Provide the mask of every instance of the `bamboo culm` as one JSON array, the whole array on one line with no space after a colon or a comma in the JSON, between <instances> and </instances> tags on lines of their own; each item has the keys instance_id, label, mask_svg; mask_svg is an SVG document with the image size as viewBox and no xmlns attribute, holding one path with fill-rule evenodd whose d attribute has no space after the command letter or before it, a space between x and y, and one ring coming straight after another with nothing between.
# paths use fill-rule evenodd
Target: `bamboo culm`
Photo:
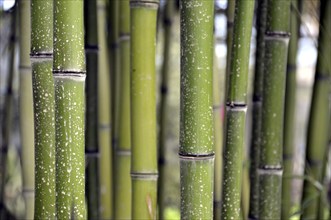
<instances>
[{"instance_id":1,"label":"bamboo culm","mask_svg":"<svg viewBox=\"0 0 331 220\"><path fill-rule=\"evenodd\" d=\"M98 129L98 93L97 95L98 87L98 42L97 9L97 1L91 1L85 0L84 4L85 20L85 42L86 64L87 77L86 78L86 111L85 116L86 120L85 141L85 155L88 161L86 169L86 185L87 207L88 219L99 219L99 186L98 167L99 163L98 160L99 156Z\"/></svg>"},{"instance_id":2,"label":"bamboo culm","mask_svg":"<svg viewBox=\"0 0 331 220\"><path fill-rule=\"evenodd\" d=\"M130 0L122 0L119 4L120 13L119 14L119 47L120 65L119 69L120 81L119 95L120 101L119 105L118 144L116 147L115 167L116 169L114 178L115 182L114 192L115 196L114 207L114 219L131 219L131 179L130 174L131 152L131 127L130 104Z\"/></svg>"},{"instance_id":3,"label":"bamboo culm","mask_svg":"<svg viewBox=\"0 0 331 220\"><path fill-rule=\"evenodd\" d=\"M160 219L164 219L165 201L165 178L166 180L165 172L166 160L165 156L166 138L166 124L167 112L166 108L167 104L168 87L168 83L170 63L170 57L172 34L172 19L174 7L174 1L170 0L167 0L165 5L163 17L164 37L163 53L162 76L160 88L160 92L161 98L159 108L159 125L160 127L158 141L158 168L159 172L158 187L158 211Z\"/></svg>"},{"instance_id":4,"label":"bamboo culm","mask_svg":"<svg viewBox=\"0 0 331 220\"><path fill-rule=\"evenodd\" d=\"M30 59L30 40L31 36L30 29L30 7L31 1L18 1L19 15L19 42L20 46L19 69L19 83L20 87L19 92L19 104L20 126L20 134L22 146L22 157L21 157L23 173L23 194L25 202L25 214L24 218L29 219L34 219L35 181L35 174L34 169L35 165L34 146L34 126L33 103L32 80L32 75Z\"/></svg>"},{"instance_id":5,"label":"bamboo culm","mask_svg":"<svg viewBox=\"0 0 331 220\"><path fill-rule=\"evenodd\" d=\"M55 103L56 147L56 189L57 193L56 202L56 214L57 219L70 219L71 217L82 219L86 218L85 201L85 170L84 139L84 121L85 97L84 93L85 77L84 29L83 12L83 0L74 1L60 0L54 0L54 48L53 73L55 88Z\"/></svg>"},{"instance_id":6,"label":"bamboo culm","mask_svg":"<svg viewBox=\"0 0 331 220\"><path fill-rule=\"evenodd\" d=\"M180 113L180 146L179 150L180 168L180 177L181 201L180 210L182 219L212 219L213 213L213 191L214 169L213 107L213 92L212 88L213 66L213 35L214 1L182 0L180 4L181 55L181 80Z\"/></svg>"},{"instance_id":7,"label":"bamboo culm","mask_svg":"<svg viewBox=\"0 0 331 220\"><path fill-rule=\"evenodd\" d=\"M330 58L331 45L330 41L331 31L330 23L331 17L331 2L327 0L321 1L320 22L320 30L318 42L318 55L315 76L308 127L306 154L305 175L317 182L322 183L323 177L322 171L324 155L325 155L327 151L330 131L330 118L329 120L330 114L329 98L330 90L330 80L331 70L329 56ZM303 213L300 219L316 219L318 214L318 202L320 193L316 187L309 181L305 180L303 188L302 205Z\"/></svg>"},{"instance_id":8,"label":"bamboo culm","mask_svg":"<svg viewBox=\"0 0 331 220\"><path fill-rule=\"evenodd\" d=\"M249 62L250 43L252 24L253 20L254 2L252 1L239 0L235 2L234 26L229 74L229 82L226 100L226 123L225 146L223 153L223 159L224 163L222 203L221 215L223 219L240 219L241 196L242 186L241 187L242 177L243 157L246 115L247 105L247 82Z\"/></svg>"},{"instance_id":9,"label":"bamboo culm","mask_svg":"<svg viewBox=\"0 0 331 220\"><path fill-rule=\"evenodd\" d=\"M131 137L132 144L131 167L132 191L132 219L156 219L157 209L157 154L156 131L156 126L155 67L156 22L157 16L158 0L130 0L131 38L130 46L131 58Z\"/></svg>"},{"instance_id":10,"label":"bamboo culm","mask_svg":"<svg viewBox=\"0 0 331 220\"><path fill-rule=\"evenodd\" d=\"M283 149L283 168L284 170L282 184L282 219L290 219L290 211L292 206L291 197L291 191L292 180L290 177L293 173L293 155L295 144L294 142L295 138L295 111L296 83L296 62L298 46L299 31L298 6L298 0L291 0L290 30L291 34L288 51L288 58L286 80L285 102L284 125L283 136L284 134Z\"/></svg>"},{"instance_id":11,"label":"bamboo culm","mask_svg":"<svg viewBox=\"0 0 331 220\"><path fill-rule=\"evenodd\" d=\"M99 177L100 191L99 189L100 197L100 219L112 219L113 214L112 210L113 188L112 174L113 172L112 160L108 158L113 158L111 131L111 102L109 64L109 52L106 39L106 0L97 0L98 18L98 41L99 45L98 70L98 128L99 150Z\"/></svg>"},{"instance_id":12,"label":"bamboo culm","mask_svg":"<svg viewBox=\"0 0 331 220\"><path fill-rule=\"evenodd\" d=\"M250 153L250 202L248 218L252 219L257 219L258 215L259 199L258 201L259 193L259 189L258 170L261 142L261 125L262 103L263 80L265 45L264 37L266 25L267 0L260 0L256 3L258 3L257 20L256 19L257 31L257 35L256 39L257 43L256 56L254 81L253 102L252 131L252 137L250 145L251 146Z\"/></svg>"},{"instance_id":13,"label":"bamboo culm","mask_svg":"<svg viewBox=\"0 0 331 220\"><path fill-rule=\"evenodd\" d=\"M264 38L265 40L265 52L263 82L263 93L261 135L261 141L260 156L258 168L258 175L260 191L259 192L259 214L258 218L262 220L267 219L280 219L281 215L281 194L282 174L283 170L282 163L283 129L286 69L288 49L289 33L290 0L285 1L269 0L267 8L266 29Z\"/></svg>"}]
</instances>

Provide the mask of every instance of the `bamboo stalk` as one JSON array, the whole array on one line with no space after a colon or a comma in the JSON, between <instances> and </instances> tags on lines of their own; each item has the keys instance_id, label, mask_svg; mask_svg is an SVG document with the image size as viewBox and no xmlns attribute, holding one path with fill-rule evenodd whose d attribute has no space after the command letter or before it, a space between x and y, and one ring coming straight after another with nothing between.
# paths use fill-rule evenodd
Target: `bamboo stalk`
<instances>
[{"instance_id":1,"label":"bamboo stalk","mask_svg":"<svg viewBox=\"0 0 331 220\"><path fill-rule=\"evenodd\" d=\"M254 5L253 1L238 0L235 4L234 29L233 34L233 41L232 45L229 77L229 85L227 95L226 126L226 134L225 147L223 155L224 163L222 207L222 219L240 219L241 195L242 169L243 163L244 137L247 103L247 80L249 64L250 41L253 17Z\"/></svg>"},{"instance_id":2,"label":"bamboo stalk","mask_svg":"<svg viewBox=\"0 0 331 220\"><path fill-rule=\"evenodd\" d=\"M263 61L265 53L265 44L264 37L266 26L266 22L267 0L259 0L257 3L257 8L258 7L256 23L257 29L257 35L256 39L257 43L255 69L254 83L253 100L252 132L250 155L250 202L249 211L248 215L249 219L258 219L259 197L259 190L258 167L260 154L261 140L261 127L262 103L263 79L264 63Z\"/></svg>"},{"instance_id":3,"label":"bamboo stalk","mask_svg":"<svg viewBox=\"0 0 331 220\"><path fill-rule=\"evenodd\" d=\"M258 170L258 175L260 191L259 198L259 219L280 219L281 215L281 185L283 168L282 163L283 129L286 69L288 49L289 32L290 1L283 1L269 0L267 8L266 30L264 38L265 40L265 46L263 84L264 85L263 92L261 136L261 141L260 156Z\"/></svg>"},{"instance_id":4,"label":"bamboo stalk","mask_svg":"<svg viewBox=\"0 0 331 220\"><path fill-rule=\"evenodd\" d=\"M93 1L85 0L84 8L85 16L85 42L86 64L87 75L86 82L86 107L87 107L85 116L86 118L85 143L85 154L88 160L86 171L86 188L88 215L88 219L99 219L99 180L98 167L99 163L98 160L99 156L98 135L98 73L98 37L97 14L97 1Z\"/></svg>"},{"instance_id":5,"label":"bamboo stalk","mask_svg":"<svg viewBox=\"0 0 331 220\"><path fill-rule=\"evenodd\" d=\"M156 135L156 107L155 88L155 62L156 24L158 0L130 0L131 28L131 98L131 132L132 148L131 167L132 189L132 219L156 219L157 187L157 158Z\"/></svg>"},{"instance_id":6,"label":"bamboo stalk","mask_svg":"<svg viewBox=\"0 0 331 220\"><path fill-rule=\"evenodd\" d=\"M120 62L120 91L118 95L121 101L119 104L119 129L118 131L119 135L118 146L116 146L116 156L115 160L116 164L115 178L115 186L114 190L115 194L114 209L114 219L131 219L131 179L130 175L131 153L131 137L130 102L130 4L130 0L122 0L119 4L120 11L119 24Z\"/></svg>"},{"instance_id":7,"label":"bamboo stalk","mask_svg":"<svg viewBox=\"0 0 331 220\"><path fill-rule=\"evenodd\" d=\"M159 128L160 126L158 141L158 167L159 171L158 188L158 209L159 219L164 219L165 201L165 181L166 177L165 173L166 161L166 127L167 111L166 111L168 91L168 83L170 63L170 57L172 34L172 25L173 19L172 19L174 7L174 2L171 0L167 0L164 10L163 18L164 34L163 57L162 72L162 76L160 88L160 93L161 97L159 109Z\"/></svg>"},{"instance_id":8,"label":"bamboo stalk","mask_svg":"<svg viewBox=\"0 0 331 220\"><path fill-rule=\"evenodd\" d=\"M14 6L13 10L10 12L11 16L10 28L11 28L10 40L9 51L9 56L10 56L8 60L9 64L9 69L7 79L7 87L5 95L4 106L5 106L3 118L4 122L1 124L2 128L2 137L0 153L0 159L1 157L0 166L0 210L0 219L6 219L10 214L6 206L5 201L5 189L7 173L7 159L8 151L12 129L13 119L13 88L14 74L15 52L16 30L16 16L17 12L16 6Z\"/></svg>"},{"instance_id":9,"label":"bamboo stalk","mask_svg":"<svg viewBox=\"0 0 331 220\"><path fill-rule=\"evenodd\" d=\"M308 128L306 156L305 174L315 181L322 182L323 175L322 173L323 159L328 146L330 121L329 119L330 115L329 101L330 83L330 78L331 70L329 57L330 57L331 46L330 42L331 30L330 24L331 16L331 2L326 0L321 1L320 26L318 53L314 85L313 90ZM319 191L312 183L305 180L303 190L302 203L303 213L301 217L303 219L316 219L318 212ZM305 207L305 202L308 205Z\"/></svg>"},{"instance_id":10,"label":"bamboo stalk","mask_svg":"<svg viewBox=\"0 0 331 220\"><path fill-rule=\"evenodd\" d=\"M212 219L213 215L213 189L214 167L213 109L212 107L213 101L212 79L213 69L213 31L214 1L184 0L180 2L180 11L181 19L180 23L181 33L181 82L180 127L180 147L179 151L180 167L181 201L181 219Z\"/></svg>"},{"instance_id":11,"label":"bamboo stalk","mask_svg":"<svg viewBox=\"0 0 331 220\"><path fill-rule=\"evenodd\" d=\"M31 0L31 53L32 71L34 110L35 138L35 208L34 219L41 219L55 218L56 210L55 203L56 199L55 184L55 139L54 88L52 72L53 38L53 1L47 1Z\"/></svg>"},{"instance_id":12,"label":"bamboo stalk","mask_svg":"<svg viewBox=\"0 0 331 220\"><path fill-rule=\"evenodd\" d=\"M55 85L56 147L56 184L57 198L56 202L58 219L70 219L72 214L75 218L84 219L86 215L85 206L85 176L84 141L84 100L85 68L83 10L83 1L54 0L54 49L53 72Z\"/></svg>"},{"instance_id":13,"label":"bamboo stalk","mask_svg":"<svg viewBox=\"0 0 331 220\"><path fill-rule=\"evenodd\" d=\"M291 0L290 30L291 34L289 45L288 59L287 68L286 80L285 103L284 125L283 136L284 134L283 148L283 164L284 170L282 184L282 219L290 219L290 211L292 206L291 195L291 191L292 179L288 177L291 176L293 172L293 155L295 143L295 134L295 125L294 121L295 117L296 83L296 58L298 48L299 26L299 20L297 15L298 5L298 0Z\"/></svg>"},{"instance_id":14,"label":"bamboo stalk","mask_svg":"<svg viewBox=\"0 0 331 220\"><path fill-rule=\"evenodd\" d=\"M19 77L20 85L19 96L20 134L22 146L22 158L23 180L23 194L25 201L25 214L24 218L29 219L34 219L35 181L34 169L35 165L34 146L34 127L33 104L32 81L32 75L29 51L30 51L30 22L30 1L19 1L19 42L20 46L19 69L20 74Z\"/></svg>"},{"instance_id":15,"label":"bamboo stalk","mask_svg":"<svg viewBox=\"0 0 331 220\"><path fill-rule=\"evenodd\" d=\"M98 13L98 36L99 48L98 71L98 128L99 150L100 154L99 159L99 167L100 201L100 219L112 219L113 215L113 208L112 204L113 192L113 175L112 160L109 158L113 158L112 154L111 133L111 100L110 85L109 62L109 53L106 40L106 1L104 0L97 1Z\"/></svg>"}]
</instances>

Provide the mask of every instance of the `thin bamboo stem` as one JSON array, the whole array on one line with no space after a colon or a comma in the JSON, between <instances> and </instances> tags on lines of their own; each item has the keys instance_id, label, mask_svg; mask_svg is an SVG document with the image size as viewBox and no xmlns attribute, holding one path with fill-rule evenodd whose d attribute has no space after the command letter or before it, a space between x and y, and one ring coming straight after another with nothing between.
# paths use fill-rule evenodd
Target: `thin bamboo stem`
<instances>
[{"instance_id":1,"label":"thin bamboo stem","mask_svg":"<svg viewBox=\"0 0 331 220\"><path fill-rule=\"evenodd\" d=\"M172 34L172 25L173 19L172 19L174 7L174 1L170 0L167 0L165 5L163 17L164 37L163 53L162 76L160 88L160 93L161 97L159 109L159 128L160 126L158 141L158 167L159 171L158 188L158 209L159 219L164 219L165 201L165 181L166 177L165 173L166 161L166 126L167 112L166 108L167 104L168 88L168 83L170 63L170 57Z\"/></svg>"},{"instance_id":2,"label":"thin bamboo stem","mask_svg":"<svg viewBox=\"0 0 331 220\"><path fill-rule=\"evenodd\" d=\"M250 202L249 211L248 215L249 219L258 219L259 197L259 190L258 167L260 154L261 140L261 127L262 103L263 79L264 63L263 61L265 53L265 44L264 37L266 25L267 0L258 0L257 3L257 9L258 7L256 23L257 29L257 35L256 39L257 43L255 69L254 83L253 100L252 132L251 146L250 153Z\"/></svg>"},{"instance_id":3,"label":"thin bamboo stem","mask_svg":"<svg viewBox=\"0 0 331 220\"><path fill-rule=\"evenodd\" d=\"M99 48L98 71L98 128L99 150L99 164L100 204L100 219L112 219L113 215L113 208L112 204L113 192L113 175L112 160L109 158L113 158L112 154L111 133L111 100L110 85L109 62L109 53L106 38L106 0L98 0L97 2L98 14L98 36Z\"/></svg>"},{"instance_id":4,"label":"thin bamboo stem","mask_svg":"<svg viewBox=\"0 0 331 220\"><path fill-rule=\"evenodd\" d=\"M157 160L156 127L156 107L155 86L155 55L156 33L156 24L158 0L130 0L131 34L131 121L132 154L131 161L132 195L132 219L156 219L157 189Z\"/></svg>"},{"instance_id":5,"label":"thin bamboo stem","mask_svg":"<svg viewBox=\"0 0 331 220\"><path fill-rule=\"evenodd\" d=\"M119 20L119 24L120 64L120 92L118 95L121 101L119 104L119 137L118 144L116 147L116 156L115 160L116 164L115 178L115 186L114 190L115 194L115 198L114 205L115 205L114 214L115 219L131 219L131 179L130 175L131 153L131 138L130 93L130 0L122 0L119 4L120 13Z\"/></svg>"},{"instance_id":6,"label":"thin bamboo stem","mask_svg":"<svg viewBox=\"0 0 331 220\"><path fill-rule=\"evenodd\" d=\"M180 167L181 201L181 219L212 219L213 215L214 150L213 111L213 86L212 82L213 72L213 48L214 42L213 35L214 1L184 0L180 2L180 11L181 19L180 23L181 33L181 91L180 114L180 147L179 151Z\"/></svg>"},{"instance_id":7,"label":"thin bamboo stem","mask_svg":"<svg viewBox=\"0 0 331 220\"><path fill-rule=\"evenodd\" d=\"M287 60L289 35L290 1L285 1L269 0L267 8L266 30L264 38L265 40L264 70L263 79L263 92L261 136L261 141L260 156L258 168L258 175L260 191L259 196L259 219L280 219L281 215L281 194L282 174L283 170L282 163L283 139L283 125L284 115L285 93L286 66Z\"/></svg>"},{"instance_id":8,"label":"thin bamboo stem","mask_svg":"<svg viewBox=\"0 0 331 220\"><path fill-rule=\"evenodd\" d=\"M85 154L88 161L86 169L86 188L88 215L88 219L99 219L99 180L98 167L99 163L98 160L99 156L98 135L98 84L98 42L97 9L97 1L93 1L85 0L84 8L85 12L85 42L86 64L87 77L86 78L86 119L85 142Z\"/></svg>"},{"instance_id":9,"label":"thin bamboo stem","mask_svg":"<svg viewBox=\"0 0 331 220\"><path fill-rule=\"evenodd\" d=\"M34 219L35 181L35 174L34 169L35 165L34 146L34 126L33 103L32 80L32 75L30 59L30 23L30 1L19 1L19 42L20 46L19 69L20 74L19 77L20 85L19 96L20 134L22 146L22 157L23 181L23 194L25 201L25 219Z\"/></svg>"},{"instance_id":10,"label":"thin bamboo stem","mask_svg":"<svg viewBox=\"0 0 331 220\"><path fill-rule=\"evenodd\" d=\"M331 26L330 22L331 18L331 2L327 0L321 1L320 23L320 27L317 64L316 67L315 79L314 83L308 127L306 155L305 174L312 178L312 179L321 183L323 178L322 170L323 164L323 159L328 146L329 136L329 132L330 112L329 103L330 83L331 69L329 57L330 57L331 45L330 41L331 35ZM316 219L318 212L319 191L308 181L304 181L302 201L303 213L300 219ZM303 205L307 202L307 206Z\"/></svg>"},{"instance_id":11,"label":"thin bamboo stem","mask_svg":"<svg viewBox=\"0 0 331 220\"><path fill-rule=\"evenodd\" d=\"M234 28L233 35L233 41L232 45L229 77L229 82L226 103L227 107L226 114L226 133L225 146L223 154L224 165L222 203L222 212L221 214L223 219L239 219L240 215L242 183L242 174L245 127L247 103L247 82L249 63L250 42L252 25L253 20L254 2L252 1L239 0L235 2Z\"/></svg>"},{"instance_id":12,"label":"thin bamboo stem","mask_svg":"<svg viewBox=\"0 0 331 220\"><path fill-rule=\"evenodd\" d=\"M74 1L60 0L54 0L54 49L53 72L55 87L55 114L56 118L55 122L56 128L56 184L57 198L56 202L58 219L69 219L73 216L74 218L85 219L86 214L85 207L85 171L84 138L84 103L85 65L84 42L83 2L83 0Z\"/></svg>"}]
</instances>

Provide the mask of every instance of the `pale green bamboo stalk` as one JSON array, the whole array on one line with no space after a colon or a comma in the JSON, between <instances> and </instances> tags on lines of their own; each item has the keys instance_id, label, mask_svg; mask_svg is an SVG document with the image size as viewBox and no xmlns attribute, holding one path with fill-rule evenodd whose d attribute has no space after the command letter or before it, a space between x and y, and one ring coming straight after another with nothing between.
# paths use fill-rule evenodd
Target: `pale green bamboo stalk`
<instances>
[{"instance_id":1,"label":"pale green bamboo stalk","mask_svg":"<svg viewBox=\"0 0 331 220\"><path fill-rule=\"evenodd\" d=\"M7 173L7 156L12 129L13 119L13 86L14 74L15 52L16 30L16 15L17 13L15 5L11 13L11 20L10 24L11 32L10 36L9 55L10 56L8 60L9 64L9 68L7 82L6 86L7 86L5 95L4 106L5 106L3 118L4 122L1 124L2 128L2 137L0 153L0 159L1 157L0 166L0 210L0 219L6 219L10 214L6 207L5 200L5 189Z\"/></svg>"},{"instance_id":2,"label":"pale green bamboo stalk","mask_svg":"<svg viewBox=\"0 0 331 220\"><path fill-rule=\"evenodd\" d=\"M257 31L256 44L256 50L255 73L254 79L253 104L252 129L252 137L250 145L250 199L249 211L248 215L249 219L258 219L259 197L259 190L258 167L260 154L261 140L261 126L262 104L263 96L262 98L263 84L264 59L265 45L264 37L266 25L267 0L258 0L257 3L257 12L256 27Z\"/></svg>"},{"instance_id":3,"label":"pale green bamboo stalk","mask_svg":"<svg viewBox=\"0 0 331 220\"><path fill-rule=\"evenodd\" d=\"M56 151L56 186L57 196L56 200L57 212L57 219L70 219L73 213L74 218L85 219L86 214L85 207L85 169L84 146L84 103L85 65L84 42L83 1L81 0L74 1L60 0L54 0L54 49L53 72L55 85Z\"/></svg>"},{"instance_id":4,"label":"pale green bamboo stalk","mask_svg":"<svg viewBox=\"0 0 331 220\"><path fill-rule=\"evenodd\" d=\"M214 1L186 0L180 1L180 11L181 19L180 23L181 33L181 92L180 115L180 143L179 156L180 162L181 214L181 219L212 219L213 215L214 150L213 111L213 86L212 82L213 72L213 51L214 47L213 30L214 8Z\"/></svg>"},{"instance_id":5,"label":"pale green bamboo stalk","mask_svg":"<svg viewBox=\"0 0 331 220\"><path fill-rule=\"evenodd\" d=\"M285 103L284 124L284 128L283 133L284 137L283 146L283 164L284 170L282 184L282 219L286 220L290 218L290 213L292 206L291 196L291 192L292 178L288 178L293 174L293 156L295 144L295 114L296 92L296 60L297 56L299 32L298 5L298 0L291 0L290 30L291 34L289 45L288 59L286 79Z\"/></svg>"},{"instance_id":6,"label":"pale green bamboo stalk","mask_svg":"<svg viewBox=\"0 0 331 220\"><path fill-rule=\"evenodd\" d=\"M261 141L260 156L258 170L258 176L260 185L259 198L259 219L280 219L281 215L281 197L283 164L282 160L283 140L283 128L285 96L285 85L289 35L290 0L283 1L269 0L267 8L266 30L264 38L265 40L265 46L263 84L263 92L261 136Z\"/></svg>"},{"instance_id":7,"label":"pale green bamboo stalk","mask_svg":"<svg viewBox=\"0 0 331 220\"><path fill-rule=\"evenodd\" d=\"M116 169L114 178L115 182L114 193L115 197L114 206L114 219L131 219L131 179L130 174L131 152L131 137L130 102L130 4L130 0L121 0L119 3L119 29L120 65L119 69L120 69L119 75L121 75L120 80L120 91L118 95L120 100L119 107L119 127L118 133L119 137L118 144L116 147L115 167Z\"/></svg>"},{"instance_id":8,"label":"pale green bamboo stalk","mask_svg":"<svg viewBox=\"0 0 331 220\"><path fill-rule=\"evenodd\" d=\"M130 45L131 49L131 132L132 148L131 167L132 189L132 219L156 219L157 191L157 155L156 132L156 115L155 64L156 26L158 0L130 0L131 34L131 40Z\"/></svg>"},{"instance_id":9,"label":"pale green bamboo stalk","mask_svg":"<svg viewBox=\"0 0 331 220\"><path fill-rule=\"evenodd\" d=\"M28 0L26 1L19 1L19 42L20 46L19 69L20 74L19 77L20 84L19 95L20 135L22 146L22 158L21 156L23 175L23 194L25 201L25 214L24 218L29 219L33 219L34 215L35 181L35 173L34 138L33 94L32 91L32 75L30 59L30 22L30 6L31 2Z\"/></svg>"},{"instance_id":10,"label":"pale green bamboo stalk","mask_svg":"<svg viewBox=\"0 0 331 220\"><path fill-rule=\"evenodd\" d=\"M55 140L54 87L52 73L53 36L53 1L49 0L45 1L31 0L31 54L32 70L33 92L34 107L35 145L35 208L34 219L41 219L55 218L56 211L55 203L56 199L55 184Z\"/></svg>"},{"instance_id":11,"label":"pale green bamboo stalk","mask_svg":"<svg viewBox=\"0 0 331 220\"><path fill-rule=\"evenodd\" d=\"M162 76L160 88L160 93L159 118L159 126L158 149L158 168L159 172L158 185L158 213L159 219L164 219L165 203L165 181L166 177L165 173L166 161L167 161L165 156L166 148L166 127L167 112L166 108L167 104L168 88L168 83L170 64L170 56L172 36L172 29L174 4L174 0L167 0L166 3L163 14L163 18L162 18L164 30L163 60L162 68L161 72Z\"/></svg>"},{"instance_id":12,"label":"pale green bamboo stalk","mask_svg":"<svg viewBox=\"0 0 331 220\"><path fill-rule=\"evenodd\" d=\"M99 158L99 164L100 204L100 219L112 219L113 215L113 208L112 204L113 192L113 177L112 158L111 131L111 102L109 64L109 53L106 38L106 0L98 0L97 2L98 14L98 36L99 48L98 71L98 128L99 150L100 155Z\"/></svg>"},{"instance_id":13,"label":"pale green bamboo stalk","mask_svg":"<svg viewBox=\"0 0 331 220\"><path fill-rule=\"evenodd\" d=\"M233 40L231 52L231 56L229 77L229 85L227 95L226 126L225 148L223 153L224 165L222 203L222 219L239 219L240 215L242 183L242 174L245 128L247 104L247 83L249 63L250 42L254 7L254 1L237 0L235 6Z\"/></svg>"},{"instance_id":14,"label":"pale green bamboo stalk","mask_svg":"<svg viewBox=\"0 0 331 220\"><path fill-rule=\"evenodd\" d=\"M329 56L330 58L331 45L330 41L331 37L331 26L330 22L331 18L331 2L327 0L321 1L320 22L320 30L318 42L318 55L313 90L308 128L306 156L305 174L315 181L322 182L323 175L322 173L323 159L328 146L329 134L330 111L329 104L330 83L331 69ZM303 213L300 219L316 219L318 212L319 191L312 183L305 180L303 189L302 204Z\"/></svg>"},{"instance_id":15,"label":"pale green bamboo stalk","mask_svg":"<svg viewBox=\"0 0 331 220\"><path fill-rule=\"evenodd\" d=\"M98 85L98 52L99 54L98 46L97 5L97 1L85 0L84 4L85 20L85 44L87 80L86 83L86 112L85 116L86 118L85 141L85 154L88 161L86 169L86 184L87 206L88 219L99 219L99 181L98 166L99 164L98 159L99 155L98 136Z\"/></svg>"}]
</instances>

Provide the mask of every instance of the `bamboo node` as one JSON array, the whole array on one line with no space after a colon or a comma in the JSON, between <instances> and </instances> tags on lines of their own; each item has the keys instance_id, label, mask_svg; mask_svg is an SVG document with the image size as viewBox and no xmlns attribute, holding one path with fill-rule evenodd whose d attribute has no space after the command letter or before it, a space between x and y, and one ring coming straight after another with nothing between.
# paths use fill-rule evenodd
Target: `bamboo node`
<instances>
[{"instance_id":1,"label":"bamboo node","mask_svg":"<svg viewBox=\"0 0 331 220\"><path fill-rule=\"evenodd\" d=\"M154 0L155 1L151 0L147 0L143 1L139 0L131 0L130 3L130 7L133 8L144 8L157 9L159 5L159 2Z\"/></svg>"},{"instance_id":2,"label":"bamboo node","mask_svg":"<svg viewBox=\"0 0 331 220\"><path fill-rule=\"evenodd\" d=\"M214 153L204 154L189 154L181 152L179 152L179 159L182 160L195 160L193 161L200 160L213 160L215 157L215 153L213 152Z\"/></svg>"},{"instance_id":3,"label":"bamboo node","mask_svg":"<svg viewBox=\"0 0 331 220\"><path fill-rule=\"evenodd\" d=\"M132 179L141 180L149 180L156 181L158 178L158 173L143 173L131 172L131 177Z\"/></svg>"},{"instance_id":4,"label":"bamboo node","mask_svg":"<svg viewBox=\"0 0 331 220\"><path fill-rule=\"evenodd\" d=\"M278 165L267 165L261 168L257 168L259 169L257 171L258 175L275 175L282 176L283 174L283 170L282 166Z\"/></svg>"}]
</instances>

